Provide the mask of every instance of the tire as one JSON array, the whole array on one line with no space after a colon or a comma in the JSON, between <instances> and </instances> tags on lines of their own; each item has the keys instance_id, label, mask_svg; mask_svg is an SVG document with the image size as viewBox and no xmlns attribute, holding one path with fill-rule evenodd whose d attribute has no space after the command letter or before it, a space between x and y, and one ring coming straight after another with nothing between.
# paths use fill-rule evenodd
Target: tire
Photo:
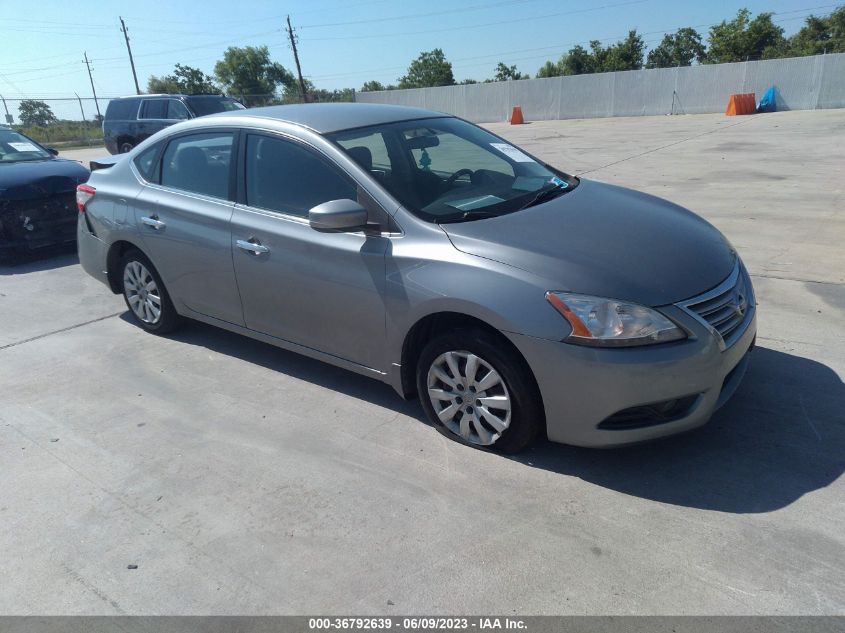
<instances>
[{"instance_id":1,"label":"tire","mask_svg":"<svg viewBox=\"0 0 845 633\"><path fill-rule=\"evenodd\" d=\"M122 142L119 146L119 152L120 154L124 154L129 152L135 147L131 144L133 143L126 142Z\"/></svg>"},{"instance_id":2,"label":"tire","mask_svg":"<svg viewBox=\"0 0 845 633\"><path fill-rule=\"evenodd\" d=\"M165 334L173 331L179 326L181 320L173 305L160 276L148 258L138 250L132 249L123 254L120 264L120 283L125 302L136 323L146 331L157 334Z\"/></svg>"},{"instance_id":3,"label":"tire","mask_svg":"<svg viewBox=\"0 0 845 633\"><path fill-rule=\"evenodd\" d=\"M437 429L451 439L480 448L508 454L521 451L532 443L544 424L544 415L538 388L524 359L494 335L480 328L460 328L435 337L421 351L416 370L417 391L426 415Z\"/></svg>"}]
</instances>

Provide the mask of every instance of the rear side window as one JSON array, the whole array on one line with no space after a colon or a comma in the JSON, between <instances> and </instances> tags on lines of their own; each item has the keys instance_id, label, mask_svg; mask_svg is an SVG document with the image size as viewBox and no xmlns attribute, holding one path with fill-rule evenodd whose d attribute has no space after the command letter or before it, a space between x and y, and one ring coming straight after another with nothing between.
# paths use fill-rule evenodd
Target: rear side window
<instances>
[{"instance_id":1,"label":"rear side window","mask_svg":"<svg viewBox=\"0 0 845 633\"><path fill-rule=\"evenodd\" d=\"M196 96L192 97L187 97L187 101L194 113L197 117L212 114L243 109L245 108L241 103L231 98L226 97L208 96Z\"/></svg>"},{"instance_id":2,"label":"rear side window","mask_svg":"<svg viewBox=\"0 0 845 633\"><path fill-rule=\"evenodd\" d=\"M138 113L139 103L139 99L116 99L109 102L105 116L106 120L134 120Z\"/></svg>"},{"instance_id":3,"label":"rear side window","mask_svg":"<svg viewBox=\"0 0 845 633\"><path fill-rule=\"evenodd\" d=\"M265 136L249 135L246 141L246 203L251 206L306 218L309 209L325 202L338 199L357 199L357 186L345 176L343 172L315 153L293 142Z\"/></svg>"},{"instance_id":4,"label":"rear side window","mask_svg":"<svg viewBox=\"0 0 845 633\"><path fill-rule=\"evenodd\" d=\"M232 132L214 132L181 136L171 141L164 152L161 165L161 185L184 191L196 193L222 199L228 199L229 187L229 168L231 163L233 136Z\"/></svg>"},{"instance_id":5,"label":"rear side window","mask_svg":"<svg viewBox=\"0 0 845 633\"><path fill-rule=\"evenodd\" d=\"M144 119L167 119L167 114L168 100L164 99L157 99L155 100L146 100L142 101L139 118Z\"/></svg>"},{"instance_id":6,"label":"rear side window","mask_svg":"<svg viewBox=\"0 0 845 633\"><path fill-rule=\"evenodd\" d=\"M178 99L171 99L168 101L167 114L166 118L172 120L182 120L191 118L186 106Z\"/></svg>"},{"instance_id":7,"label":"rear side window","mask_svg":"<svg viewBox=\"0 0 845 633\"><path fill-rule=\"evenodd\" d=\"M161 146L159 144L149 148L140 154L134 159L134 163L137 169L144 179L149 182L158 182L158 177L157 168L158 164L157 160Z\"/></svg>"}]
</instances>

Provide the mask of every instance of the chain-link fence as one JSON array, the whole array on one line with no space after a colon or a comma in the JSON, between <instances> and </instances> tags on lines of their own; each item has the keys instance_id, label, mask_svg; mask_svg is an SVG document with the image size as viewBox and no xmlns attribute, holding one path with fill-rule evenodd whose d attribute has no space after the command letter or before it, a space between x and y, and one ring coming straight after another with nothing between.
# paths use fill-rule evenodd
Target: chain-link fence
<instances>
[{"instance_id":1,"label":"chain-link fence","mask_svg":"<svg viewBox=\"0 0 845 633\"><path fill-rule=\"evenodd\" d=\"M98 145L102 143L102 131L101 116L97 108L104 108L109 99L98 99L79 97L28 98L0 96L0 107L2 107L2 118L0 122L10 126L39 142L58 147L65 147Z\"/></svg>"},{"instance_id":2,"label":"chain-link fence","mask_svg":"<svg viewBox=\"0 0 845 633\"><path fill-rule=\"evenodd\" d=\"M116 95L96 98L74 96L28 97L12 97L0 95L0 124L4 123L40 142L59 148L100 145L103 141L102 122L109 103ZM229 94L248 107L296 103L304 102L299 92L288 89L283 94ZM314 90L307 93L307 102L350 102L355 100L355 90Z\"/></svg>"}]
</instances>

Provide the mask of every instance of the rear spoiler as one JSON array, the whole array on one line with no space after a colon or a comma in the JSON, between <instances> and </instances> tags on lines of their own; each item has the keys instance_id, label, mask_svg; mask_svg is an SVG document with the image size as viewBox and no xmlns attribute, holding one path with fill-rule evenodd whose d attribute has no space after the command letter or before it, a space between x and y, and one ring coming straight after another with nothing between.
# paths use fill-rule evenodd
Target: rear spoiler
<instances>
[{"instance_id":1,"label":"rear spoiler","mask_svg":"<svg viewBox=\"0 0 845 633\"><path fill-rule=\"evenodd\" d=\"M123 157L120 155L113 156L109 156L89 161L90 170L92 172L103 169L107 169L111 167L119 161Z\"/></svg>"}]
</instances>

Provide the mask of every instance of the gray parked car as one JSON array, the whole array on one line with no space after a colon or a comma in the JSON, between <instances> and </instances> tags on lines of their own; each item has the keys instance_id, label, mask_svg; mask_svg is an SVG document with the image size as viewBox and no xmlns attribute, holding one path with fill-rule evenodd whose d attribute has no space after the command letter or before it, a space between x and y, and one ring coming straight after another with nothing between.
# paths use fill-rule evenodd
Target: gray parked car
<instances>
[{"instance_id":1,"label":"gray parked car","mask_svg":"<svg viewBox=\"0 0 845 633\"><path fill-rule=\"evenodd\" d=\"M407 398L417 394L429 419L445 434L460 441L511 453L524 448L541 432L553 441L585 446L621 445L678 433L701 425L733 394L747 366L756 331L755 301L750 279L734 249L714 227L687 210L652 196L567 175L498 137L463 120L426 110L371 104L316 104L272 107L209 116L169 127L125 155L96 162L89 182L78 189L78 248L84 269L123 296L139 325L150 332L167 333L184 317L206 322L382 380Z\"/></svg>"}]
</instances>

